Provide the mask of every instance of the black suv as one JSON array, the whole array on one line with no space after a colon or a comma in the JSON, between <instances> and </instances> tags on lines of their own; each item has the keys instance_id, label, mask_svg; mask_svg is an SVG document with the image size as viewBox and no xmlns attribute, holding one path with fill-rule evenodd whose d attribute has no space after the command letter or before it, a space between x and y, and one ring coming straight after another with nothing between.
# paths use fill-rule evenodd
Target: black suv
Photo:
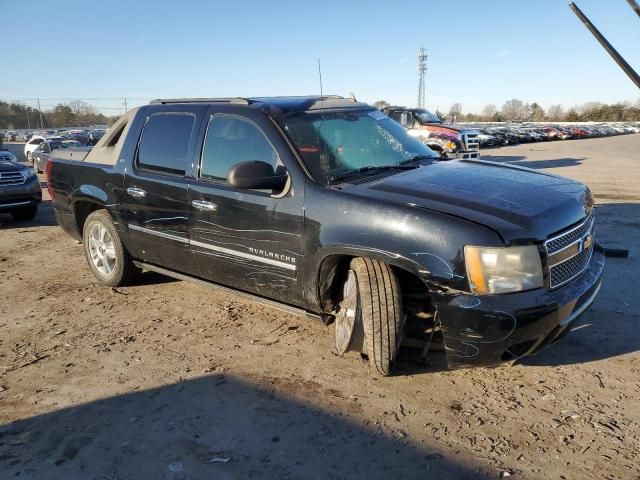
<instances>
[{"instance_id":1,"label":"black suv","mask_svg":"<svg viewBox=\"0 0 640 480\"><path fill-rule=\"evenodd\" d=\"M519 167L476 160L445 161L383 113L366 104L339 97L302 97L158 100L127 113L104 136L82 162L54 157L47 162L48 183L58 222L67 232L83 241L88 265L100 282L112 286L128 284L143 269L235 291L271 305L335 323L336 350L341 353L351 350L365 353L380 374L391 374L399 346L410 344L425 351L436 342L444 343L449 367L493 365L532 353L558 338L593 301L601 284L605 255L594 239L593 199L588 188L579 182Z\"/></svg>"}]
</instances>

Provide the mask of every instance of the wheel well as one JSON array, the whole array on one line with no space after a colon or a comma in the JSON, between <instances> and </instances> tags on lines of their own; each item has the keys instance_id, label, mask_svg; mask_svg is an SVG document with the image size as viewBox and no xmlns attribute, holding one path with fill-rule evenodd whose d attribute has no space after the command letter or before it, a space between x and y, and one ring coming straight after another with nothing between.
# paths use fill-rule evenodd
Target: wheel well
<instances>
[{"instance_id":1,"label":"wheel well","mask_svg":"<svg viewBox=\"0 0 640 480\"><path fill-rule=\"evenodd\" d=\"M342 285L346 279L350 263L354 257L346 255L333 255L326 258L321 265L319 273L318 288L320 303L324 312L333 312L340 301ZM429 294L429 290L424 281L414 274L397 266L390 265L397 276L400 284L405 312L410 316L414 316L430 311L432 307Z\"/></svg>"},{"instance_id":2,"label":"wheel well","mask_svg":"<svg viewBox=\"0 0 640 480\"><path fill-rule=\"evenodd\" d=\"M82 236L83 231L83 227L87 217L94 211L99 210L103 208L103 206L97 203L88 201L78 201L74 206L74 210L78 233Z\"/></svg>"}]
</instances>

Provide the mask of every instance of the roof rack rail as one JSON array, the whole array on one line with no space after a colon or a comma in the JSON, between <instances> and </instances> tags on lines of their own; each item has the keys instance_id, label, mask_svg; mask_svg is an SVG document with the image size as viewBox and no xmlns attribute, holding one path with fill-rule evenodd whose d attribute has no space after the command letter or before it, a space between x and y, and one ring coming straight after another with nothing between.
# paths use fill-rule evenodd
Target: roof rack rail
<instances>
[{"instance_id":1,"label":"roof rack rail","mask_svg":"<svg viewBox=\"0 0 640 480\"><path fill-rule=\"evenodd\" d=\"M156 99L151 101L150 104L161 104L184 103L225 103L242 104L247 105L251 103L249 99L238 97L223 97L219 98L185 98L163 99Z\"/></svg>"}]
</instances>

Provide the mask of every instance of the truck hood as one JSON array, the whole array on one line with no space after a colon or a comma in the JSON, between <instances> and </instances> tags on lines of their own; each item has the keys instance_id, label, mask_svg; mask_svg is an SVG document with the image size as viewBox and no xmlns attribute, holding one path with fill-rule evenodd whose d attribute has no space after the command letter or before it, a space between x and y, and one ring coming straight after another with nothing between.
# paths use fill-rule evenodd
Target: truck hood
<instances>
[{"instance_id":1,"label":"truck hood","mask_svg":"<svg viewBox=\"0 0 640 480\"><path fill-rule=\"evenodd\" d=\"M520 167L479 160L457 160L435 163L375 181L359 184L348 189L351 193L454 215L486 226L496 231L506 243L527 240L541 241L553 234L581 220L591 211L593 204L591 192L584 184L565 178Z\"/></svg>"}]
</instances>

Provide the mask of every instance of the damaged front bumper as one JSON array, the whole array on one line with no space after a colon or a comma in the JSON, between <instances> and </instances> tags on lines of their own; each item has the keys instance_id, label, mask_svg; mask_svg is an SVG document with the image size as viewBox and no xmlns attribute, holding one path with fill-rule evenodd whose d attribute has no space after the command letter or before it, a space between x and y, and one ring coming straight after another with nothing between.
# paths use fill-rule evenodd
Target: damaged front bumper
<instances>
[{"instance_id":1,"label":"damaged front bumper","mask_svg":"<svg viewBox=\"0 0 640 480\"><path fill-rule=\"evenodd\" d=\"M605 261L604 252L600 246L595 246L589 268L577 278L565 286L554 290L541 289L509 294L477 296L469 295L443 296L436 300L438 316L441 323L449 368L492 366L535 353L556 340L569 331L571 325L593 302L601 286Z\"/></svg>"}]
</instances>

